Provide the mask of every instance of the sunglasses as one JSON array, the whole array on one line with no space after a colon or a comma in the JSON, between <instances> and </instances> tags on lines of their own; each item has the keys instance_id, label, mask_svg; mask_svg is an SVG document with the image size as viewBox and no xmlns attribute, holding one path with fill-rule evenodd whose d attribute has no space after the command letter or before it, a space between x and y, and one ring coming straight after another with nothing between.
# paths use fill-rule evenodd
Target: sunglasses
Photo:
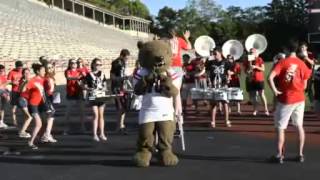
<instances>
[{"instance_id":1,"label":"sunglasses","mask_svg":"<svg viewBox=\"0 0 320 180\"><path fill-rule=\"evenodd\" d=\"M96 64L96 66L102 66L102 64Z\"/></svg>"}]
</instances>

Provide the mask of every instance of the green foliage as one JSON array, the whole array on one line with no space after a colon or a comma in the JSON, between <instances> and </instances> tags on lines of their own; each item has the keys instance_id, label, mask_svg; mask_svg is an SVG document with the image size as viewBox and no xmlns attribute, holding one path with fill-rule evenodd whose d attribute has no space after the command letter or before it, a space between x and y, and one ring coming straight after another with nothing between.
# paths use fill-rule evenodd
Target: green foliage
<instances>
[{"instance_id":1,"label":"green foliage","mask_svg":"<svg viewBox=\"0 0 320 180\"><path fill-rule=\"evenodd\" d=\"M110 11L118 13L124 15L131 15L144 18L149 18L150 16L150 14L148 8L139 0L83 0L86 1L97 6L104 8Z\"/></svg>"},{"instance_id":2,"label":"green foliage","mask_svg":"<svg viewBox=\"0 0 320 180\"><path fill-rule=\"evenodd\" d=\"M250 35L254 33L260 33L266 36L269 44L266 52L264 56L266 60L271 60L274 54L282 50L283 45L290 39L294 37L299 40L305 40L306 38L308 21L307 4L305 0L274 0L266 6L257 6L244 9L236 6L231 6L226 9L222 9L220 5L214 0L188 0L187 6L180 10L175 10L169 7L165 7L160 10L158 16L153 19L153 25L152 32L162 36L171 27L176 26L182 32L187 29L191 31L191 41L201 35L209 35L214 38L217 44L221 45L226 41L230 39L237 39L243 42Z\"/></svg>"}]
</instances>

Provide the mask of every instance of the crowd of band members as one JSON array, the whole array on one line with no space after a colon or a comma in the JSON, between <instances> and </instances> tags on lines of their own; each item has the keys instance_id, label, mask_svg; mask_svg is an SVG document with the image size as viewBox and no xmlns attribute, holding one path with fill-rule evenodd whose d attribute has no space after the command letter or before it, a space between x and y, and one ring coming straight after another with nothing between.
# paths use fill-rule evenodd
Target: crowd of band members
<instances>
[{"instance_id":1,"label":"crowd of band members","mask_svg":"<svg viewBox=\"0 0 320 180\"><path fill-rule=\"evenodd\" d=\"M28 139L28 146L32 149L38 149L37 145L37 137L41 131L41 136L40 141L44 143L55 143L57 142L52 133L52 129L54 125L55 115L55 108L54 99L57 92L55 82L56 67L55 61L51 60L44 56L39 58L39 63L35 63L29 68L18 59L15 63L15 67L7 75L5 66L0 65L0 128L8 128L8 125L4 122L5 118L6 106L11 103L12 125L19 128L18 137ZM67 105L65 117L67 124L63 133L69 133L71 128L70 115L75 109L80 120L82 130L85 130L85 116L84 111L86 96L88 92L99 88L108 89L107 84L107 79L102 67L102 60L97 58L93 59L90 67L85 59L80 58L78 59L69 59L68 66L65 71L66 85L66 105ZM111 75L111 91L115 93L123 93L123 79L129 76L124 74L130 54L129 50L123 49L117 59L112 62ZM104 124L104 114L105 102L90 101L89 105L92 109L94 116L92 122L92 133L94 141L106 141L107 137L105 133ZM124 122L125 108L125 97L119 97L115 100L117 105L119 114L119 132L126 134ZM23 124L18 124L16 115L17 109L21 109L24 115L24 119ZM35 125L31 131L29 126L33 119ZM47 126L43 128L43 134L41 130L43 122ZM32 69L33 75L30 74Z\"/></svg>"},{"instance_id":2,"label":"crowd of band members","mask_svg":"<svg viewBox=\"0 0 320 180\"><path fill-rule=\"evenodd\" d=\"M199 102L192 102L190 96L190 89L193 87L202 88L211 87L216 88L233 87L240 88L240 76L242 68L246 74L246 88L253 106L253 110L252 114L256 116L258 112L258 102L257 97L260 97L264 108L264 114L269 116L269 112L266 97L264 92L265 70L264 62L254 48L250 50L250 54L254 55L254 61L244 60L242 67L231 55L223 57L221 49L216 48L211 51L209 58L204 58L197 55L195 59L191 59L189 55L184 55L182 61L182 50L191 50L191 45L189 41L190 32L186 31L183 38L177 36L174 28L170 32L171 36L169 40L172 48L173 56L172 68L179 79L175 85L180 90L183 84L181 91L183 98L183 106L180 94L174 97L175 116L182 116L182 107L188 106L191 102L195 105L196 110ZM40 63L33 64L31 68L35 76L31 76L30 69L24 65L21 61L16 61L15 68L6 74L4 65L0 65L0 79L1 111L0 128L6 128L7 126L4 122L4 107L7 102L11 102L12 116L12 125L18 126L16 115L17 108L21 109L24 114L25 118L24 122L19 131L19 137L24 138L28 138L28 146L33 149L38 149L35 142L45 119L40 114L45 114L46 125L44 132L41 136L40 141L48 143L55 143L57 141L52 134L52 129L55 117L55 110L53 102L53 96L55 91L55 62L49 60L44 57L40 57ZM80 110L77 114L80 120L82 129L85 129L85 116L84 111L85 103L85 97L89 91L99 88L107 89L107 79L102 67L102 60L97 58L93 59L90 66L86 60L81 58L69 60L67 69L65 70L66 86L66 93L67 105L65 119L68 124L64 132L68 134L71 127L70 118L71 109L75 107ZM111 62L110 80L111 78L111 91L115 94L126 94L125 81L134 74L128 72L127 64L130 57L130 52L126 49L122 49L119 58ZM92 101L88 103L92 109L94 116L92 122L92 135L94 141L106 141L104 113L105 106L105 102L98 102ZM229 118L230 109L228 101L212 101L203 103L210 105L211 119L211 126L215 127L217 110L224 110L225 120L225 125L231 128L231 122ZM125 120L125 116L128 109L127 102L129 96L121 96L114 99L118 112L117 120L119 132L126 134ZM312 91L312 82L314 82L314 88L315 96L309 96L315 99L314 106L316 112L320 114L319 92L320 80L320 69L316 69L314 80L310 80L307 89L310 95ZM315 59L307 50L307 46L304 42L300 47L299 52L297 56L304 61L309 71L312 71ZM33 119L35 124L31 134L26 131ZM274 65L275 68L286 56L277 56L278 60ZM237 113L241 114L240 102L235 102L237 109ZM135 72L139 67L137 62ZM7 89L9 83L12 89ZM141 41L138 47L142 46ZM215 81L218 77L219 81ZM302 157L302 149L300 154Z\"/></svg>"},{"instance_id":3,"label":"crowd of band members","mask_svg":"<svg viewBox=\"0 0 320 180\"><path fill-rule=\"evenodd\" d=\"M249 62L247 58L243 60L242 67L239 61L235 61L233 57L229 54L225 59L221 53L221 49L217 48L210 51L210 57L205 58L198 55L197 53L193 54L188 53L183 55L183 60L184 62L183 67L185 72L182 95L184 108L190 105L195 107L197 113L198 111L198 102L194 100L192 102L190 91L191 88L220 88L229 87L240 88L240 81L241 73L245 72L245 88L248 93L249 99L249 103L253 105L252 115L256 116L258 112L258 97L260 97L264 110L264 115L269 116L270 114L268 108L267 99L265 95L265 67L263 59L258 55L255 49L251 49L249 53L255 56L254 61ZM297 55L301 59L303 60L311 72L315 62L315 58L312 53L308 51L307 44L303 42L300 44ZM319 92L317 91L318 87L318 70L316 70L314 79L310 79L308 82L308 86L306 90L310 101L315 106L319 106L316 100L314 104L313 99L317 100ZM220 102L219 110L222 111L222 106L224 109L225 121L226 125L230 127L231 123L228 116L231 111L231 107L229 107L227 102ZM214 84L215 74L217 68L221 67L225 71L220 75L222 82L220 85ZM285 53L279 53L273 60L273 67L281 60L286 58ZM211 101L212 109L212 119L211 126L215 127L216 106ZM241 115L241 106L239 101L237 102L229 102L236 105L238 114ZM203 104L209 104L205 100ZM275 99L273 104L276 104Z\"/></svg>"}]
</instances>

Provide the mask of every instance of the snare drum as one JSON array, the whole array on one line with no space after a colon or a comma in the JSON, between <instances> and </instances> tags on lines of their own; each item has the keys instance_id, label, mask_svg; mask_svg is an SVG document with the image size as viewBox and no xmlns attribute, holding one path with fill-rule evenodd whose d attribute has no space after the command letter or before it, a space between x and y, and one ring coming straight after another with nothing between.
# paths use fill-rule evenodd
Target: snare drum
<instances>
[{"instance_id":1,"label":"snare drum","mask_svg":"<svg viewBox=\"0 0 320 180\"><path fill-rule=\"evenodd\" d=\"M204 90L203 89L195 88L191 88L190 92L192 100L202 100L204 97L204 92L203 94Z\"/></svg>"},{"instance_id":2,"label":"snare drum","mask_svg":"<svg viewBox=\"0 0 320 180\"><path fill-rule=\"evenodd\" d=\"M239 88L229 88L227 89L228 95L228 100L233 101L242 101L244 99L243 95L243 91Z\"/></svg>"},{"instance_id":3,"label":"snare drum","mask_svg":"<svg viewBox=\"0 0 320 180\"><path fill-rule=\"evenodd\" d=\"M98 99L106 96L106 92L105 91L97 90L92 90L94 91L89 91L88 98L89 101L94 101Z\"/></svg>"},{"instance_id":4,"label":"snare drum","mask_svg":"<svg viewBox=\"0 0 320 180\"><path fill-rule=\"evenodd\" d=\"M214 100L217 101L224 101L228 102L228 94L226 90L224 89L217 89L213 91L214 96Z\"/></svg>"},{"instance_id":5,"label":"snare drum","mask_svg":"<svg viewBox=\"0 0 320 180\"><path fill-rule=\"evenodd\" d=\"M214 89L208 89L210 88L203 90L203 99L212 101L213 99L214 101Z\"/></svg>"}]
</instances>

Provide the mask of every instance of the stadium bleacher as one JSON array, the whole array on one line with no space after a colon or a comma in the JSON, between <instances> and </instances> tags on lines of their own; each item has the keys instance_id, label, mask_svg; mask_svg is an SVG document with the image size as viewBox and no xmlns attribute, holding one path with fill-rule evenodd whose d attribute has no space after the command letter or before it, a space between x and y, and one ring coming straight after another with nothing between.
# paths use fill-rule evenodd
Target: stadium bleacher
<instances>
[{"instance_id":1,"label":"stadium bleacher","mask_svg":"<svg viewBox=\"0 0 320 180\"><path fill-rule=\"evenodd\" d=\"M49 57L55 57L63 62L59 65L64 67L66 64L66 60L72 57L81 57L90 60L96 57L107 59L105 68L110 67L111 60L117 57L122 48L126 48L130 50L133 57L137 55L136 43L138 39L114 28L104 26L69 12L65 12L56 8L49 8L43 3L34 2L34 0L0 0L0 63L5 64L7 68L12 68L14 58L30 63L38 60L40 56L45 55ZM134 57L130 64L134 65Z\"/></svg>"}]
</instances>

